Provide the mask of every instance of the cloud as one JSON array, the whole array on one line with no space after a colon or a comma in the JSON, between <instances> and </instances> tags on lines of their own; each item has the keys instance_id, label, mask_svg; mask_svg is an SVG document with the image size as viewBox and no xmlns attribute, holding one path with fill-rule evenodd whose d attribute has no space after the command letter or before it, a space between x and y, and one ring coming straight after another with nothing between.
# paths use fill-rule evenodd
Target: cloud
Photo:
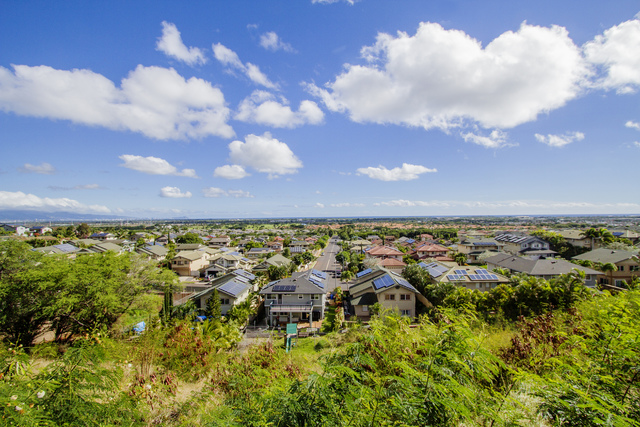
<instances>
[{"instance_id":1,"label":"cloud","mask_svg":"<svg viewBox=\"0 0 640 427\"><path fill-rule=\"evenodd\" d=\"M49 163L44 162L39 165L33 165L29 163L25 163L20 170L21 172L26 173L33 173L40 174L51 175L56 173L56 169Z\"/></svg>"},{"instance_id":2,"label":"cloud","mask_svg":"<svg viewBox=\"0 0 640 427\"><path fill-rule=\"evenodd\" d=\"M188 191L184 192L184 193L177 187L165 186L167 187L163 187L160 191L160 197L169 198L190 198L192 197L192 193Z\"/></svg>"},{"instance_id":3,"label":"cloud","mask_svg":"<svg viewBox=\"0 0 640 427\"><path fill-rule=\"evenodd\" d=\"M339 208L348 207L364 207L365 205L366 204L358 203L350 203L346 202L348 203L342 203L330 204L331 207Z\"/></svg>"},{"instance_id":4,"label":"cloud","mask_svg":"<svg viewBox=\"0 0 640 427\"><path fill-rule=\"evenodd\" d=\"M292 111L288 105L288 101L284 97L280 97L280 103L274 95L264 91L257 90L253 92L251 96L243 100L239 106L238 111L234 118L240 121L270 126L278 128L294 128L306 124L319 124L323 122L324 118L324 114L315 102L307 100L301 102L297 112Z\"/></svg>"},{"instance_id":5,"label":"cloud","mask_svg":"<svg viewBox=\"0 0 640 427\"><path fill-rule=\"evenodd\" d=\"M634 146L640 148L640 142L636 141L634 141L633 144Z\"/></svg>"},{"instance_id":6,"label":"cloud","mask_svg":"<svg viewBox=\"0 0 640 427\"><path fill-rule=\"evenodd\" d=\"M198 48L185 46L181 38L180 32L179 32L174 24L163 21L162 24L162 35L159 39L155 48L169 56L184 62L190 65L202 64L206 63L207 59L202 51Z\"/></svg>"},{"instance_id":7,"label":"cloud","mask_svg":"<svg viewBox=\"0 0 640 427\"><path fill-rule=\"evenodd\" d=\"M202 138L208 136L231 138L236 134L226 122L229 115L222 92L204 80L193 77L186 80L172 68L146 67L140 65L121 81L120 89L104 76L85 69L59 70L46 66L13 65L14 72L0 66L0 110L26 116L68 120L74 123L102 127L120 131L125 130L140 133L148 137L162 140L173 139Z\"/></svg>"},{"instance_id":8,"label":"cloud","mask_svg":"<svg viewBox=\"0 0 640 427\"><path fill-rule=\"evenodd\" d=\"M227 197L240 198L252 198L255 197L248 192L241 190L230 190L226 191L220 188L213 187L209 187L202 190L204 197L209 198Z\"/></svg>"},{"instance_id":9,"label":"cloud","mask_svg":"<svg viewBox=\"0 0 640 427\"><path fill-rule=\"evenodd\" d=\"M237 140L229 143L230 159L234 164L252 168L259 172L266 173L272 178L283 175L296 173L303 165L286 144L272 137L270 133L266 132L261 136L251 134L246 136L244 142Z\"/></svg>"},{"instance_id":10,"label":"cloud","mask_svg":"<svg viewBox=\"0 0 640 427\"><path fill-rule=\"evenodd\" d=\"M213 176L226 179L241 179L251 175L245 171L245 170L242 166L238 165L226 165L218 167L214 170Z\"/></svg>"},{"instance_id":11,"label":"cloud","mask_svg":"<svg viewBox=\"0 0 640 427\"><path fill-rule=\"evenodd\" d=\"M239 71L246 75L253 83L272 89L276 89L279 87L269 80L267 76L260 71L259 67L251 63L243 64L236 53L230 49L219 43L212 45L215 58L223 65Z\"/></svg>"},{"instance_id":12,"label":"cloud","mask_svg":"<svg viewBox=\"0 0 640 427\"><path fill-rule=\"evenodd\" d=\"M48 186L49 189L59 191L57 190L62 190L66 191L71 190L93 190L102 189L104 188L97 184L87 184L85 185L77 185L73 187L52 186Z\"/></svg>"},{"instance_id":13,"label":"cloud","mask_svg":"<svg viewBox=\"0 0 640 427\"><path fill-rule=\"evenodd\" d=\"M475 134L470 132L466 133L461 133L461 135L466 142L471 142L475 144L480 145L486 148L500 148L512 146L516 146L518 144L507 142L507 134L503 132L498 129L496 129L491 132L489 136L484 136Z\"/></svg>"},{"instance_id":14,"label":"cloud","mask_svg":"<svg viewBox=\"0 0 640 427\"><path fill-rule=\"evenodd\" d=\"M372 179L384 181L407 181L419 178L420 174L437 172L437 169L430 169L423 166L403 163L401 167L397 167L392 169L387 169L385 166L361 168L357 169L357 174L365 175Z\"/></svg>"},{"instance_id":15,"label":"cloud","mask_svg":"<svg viewBox=\"0 0 640 427\"><path fill-rule=\"evenodd\" d=\"M595 86L604 89L615 89L619 93L633 93L640 85L640 20L636 19L621 23L608 29L601 35L596 36L593 41L587 42L583 47L585 58L591 63L602 68L605 75L595 82Z\"/></svg>"},{"instance_id":16,"label":"cloud","mask_svg":"<svg viewBox=\"0 0 640 427\"><path fill-rule=\"evenodd\" d=\"M635 122L631 121L627 121L625 124L625 127L631 128L633 129L640 130L640 123Z\"/></svg>"},{"instance_id":17,"label":"cloud","mask_svg":"<svg viewBox=\"0 0 640 427\"><path fill-rule=\"evenodd\" d=\"M314 206L314 207L319 208L325 208L325 205L321 203L316 203Z\"/></svg>"},{"instance_id":18,"label":"cloud","mask_svg":"<svg viewBox=\"0 0 640 427\"><path fill-rule=\"evenodd\" d=\"M583 83L590 74L579 49L569 37L566 29L556 26L549 28L522 24L518 31L505 32L483 48L480 42L459 30L446 30L437 23L421 23L415 35L400 32L395 36L379 33L375 44L363 48L361 52L368 65L345 65L346 70L322 89L312 84L306 85L309 92L321 98L329 110L348 113L351 119L357 122L391 123L417 127L447 129L464 126L471 120L486 128L510 128L536 119L538 115L560 107L580 94Z\"/></svg>"},{"instance_id":19,"label":"cloud","mask_svg":"<svg viewBox=\"0 0 640 427\"><path fill-rule=\"evenodd\" d=\"M288 43L283 42L275 32L268 32L260 35L260 46L268 50L273 51L283 50L291 53L295 52L295 49Z\"/></svg>"},{"instance_id":20,"label":"cloud","mask_svg":"<svg viewBox=\"0 0 640 427\"><path fill-rule=\"evenodd\" d=\"M540 134L536 134L534 135L537 141L545 144L551 147L562 147L571 143L575 141L580 141L584 139L584 134L580 132L568 132L563 135L554 135L550 134L545 136Z\"/></svg>"},{"instance_id":21,"label":"cloud","mask_svg":"<svg viewBox=\"0 0 640 427\"><path fill-rule=\"evenodd\" d=\"M146 157L125 154L118 157L125 162L119 166L152 175L167 175L180 176L194 178L198 178L198 177L194 169L184 169L180 171L174 166L168 163L166 160L152 156Z\"/></svg>"},{"instance_id":22,"label":"cloud","mask_svg":"<svg viewBox=\"0 0 640 427\"><path fill-rule=\"evenodd\" d=\"M0 209L4 210L9 209L39 210L50 211L71 211L79 213L111 213L108 207L100 205L86 205L74 200L66 198L42 198L33 194L27 194L21 191L16 192L0 191Z\"/></svg>"}]
</instances>

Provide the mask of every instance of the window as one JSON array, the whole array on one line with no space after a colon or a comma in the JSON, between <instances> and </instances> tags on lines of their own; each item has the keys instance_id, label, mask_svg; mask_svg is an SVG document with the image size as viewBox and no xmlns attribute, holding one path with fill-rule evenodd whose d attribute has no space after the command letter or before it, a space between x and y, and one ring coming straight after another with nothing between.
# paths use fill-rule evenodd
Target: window
<instances>
[{"instance_id":1,"label":"window","mask_svg":"<svg viewBox=\"0 0 640 427\"><path fill-rule=\"evenodd\" d=\"M363 312L367 312L369 311L369 307L367 306L363 306L362 309Z\"/></svg>"},{"instance_id":2,"label":"window","mask_svg":"<svg viewBox=\"0 0 640 427\"><path fill-rule=\"evenodd\" d=\"M267 294L266 297L266 299L275 299L273 294Z\"/></svg>"},{"instance_id":3,"label":"window","mask_svg":"<svg viewBox=\"0 0 640 427\"><path fill-rule=\"evenodd\" d=\"M303 299L304 297L304 295L298 295L298 299Z\"/></svg>"},{"instance_id":4,"label":"window","mask_svg":"<svg viewBox=\"0 0 640 427\"><path fill-rule=\"evenodd\" d=\"M629 271L633 272L640 271L640 266L637 266L633 265L635 266L629 266Z\"/></svg>"},{"instance_id":5,"label":"window","mask_svg":"<svg viewBox=\"0 0 640 427\"><path fill-rule=\"evenodd\" d=\"M411 294L401 294L400 296L400 300L408 301L411 300Z\"/></svg>"},{"instance_id":6,"label":"window","mask_svg":"<svg viewBox=\"0 0 640 427\"><path fill-rule=\"evenodd\" d=\"M311 298L313 300L318 300L320 299L320 295L319 295L315 294L317 295L312 295Z\"/></svg>"},{"instance_id":7,"label":"window","mask_svg":"<svg viewBox=\"0 0 640 427\"><path fill-rule=\"evenodd\" d=\"M619 266L618 271L625 271L625 266L623 265L621 266Z\"/></svg>"},{"instance_id":8,"label":"window","mask_svg":"<svg viewBox=\"0 0 640 427\"><path fill-rule=\"evenodd\" d=\"M230 303L230 299L228 298L221 298L220 301L221 305L229 305Z\"/></svg>"},{"instance_id":9,"label":"window","mask_svg":"<svg viewBox=\"0 0 640 427\"><path fill-rule=\"evenodd\" d=\"M403 316L411 316L411 310L400 310L400 314Z\"/></svg>"},{"instance_id":10,"label":"window","mask_svg":"<svg viewBox=\"0 0 640 427\"><path fill-rule=\"evenodd\" d=\"M395 301L395 294L386 294L385 296L385 300L394 301Z\"/></svg>"},{"instance_id":11,"label":"window","mask_svg":"<svg viewBox=\"0 0 640 427\"><path fill-rule=\"evenodd\" d=\"M617 279L615 281L615 286L620 287L626 287L626 282L625 280Z\"/></svg>"}]
</instances>

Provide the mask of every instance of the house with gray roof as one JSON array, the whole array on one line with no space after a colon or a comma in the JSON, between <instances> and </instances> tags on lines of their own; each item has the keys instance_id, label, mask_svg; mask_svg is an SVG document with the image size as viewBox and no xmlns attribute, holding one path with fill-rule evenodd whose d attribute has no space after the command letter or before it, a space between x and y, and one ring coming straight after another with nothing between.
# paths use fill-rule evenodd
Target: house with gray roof
<instances>
[{"instance_id":1,"label":"house with gray roof","mask_svg":"<svg viewBox=\"0 0 640 427\"><path fill-rule=\"evenodd\" d=\"M314 269L295 273L291 277L275 281L268 284L258 292L265 297L264 306L267 319L271 327L282 323L292 323L321 320L324 316L326 293L325 281L327 277L326 273Z\"/></svg>"},{"instance_id":2,"label":"house with gray roof","mask_svg":"<svg viewBox=\"0 0 640 427\"><path fill-rule=\"evenodd\" d=\"M503 275L475 266L460 266L454 263L445 263L435 261L427 264L423 262L417 264L422 268L428 272L432 283L450 283L459 287L464 287L471 290L477 290L483 292L494 288L499 285L509 283L509 279Z\"/></svg>"},{"instance_id":3,"label":"house with gray roof","mask_svg":"<svg viewBox=\"0 0 640 427\"><path fill-rule=\"evenodd\" d=\"M608 271L605 276L600 278L600 283L608 285L623 286L623 281L628 283L635 278L640 277L640 261L638 252L633 252L622 250L615 250L603 248L599 248L571 258L575 260L589 261L596 263L605 264L609 263L613 264L617 267L617 271Z\"/></svg>"},{"instance_id":4,"label":"house with gray roof","mask_svg":"<svg viewBox=\"0 0 640 427\"><path fill-rule=\"evenodd\" d=\"M467 238L458 243L457 248L458 252L465 254L467 257L467 262L472 263L478 263L479 261L478 257L487 252L501 252L504 247L504 243L491 239L479 239Z\"/></svg>"},{"instance_id":5,"label":"house with gray roof","mask_svg":"<svg viewBox=\"0 0 640 427\"><path fill-rule=\"evenodd\" d=\"M523 273L544 279L549 280L563 274L567 274L573 271L581 271L585 273L585 285L591 287L595 286L599 278L604 277L602 272L589 268L574 264L563 259L555 259L551 258L535 260L503 253L484 259L487 264L487 269L492 271L498 268L506 269L512 273Z\"/></svg>"},{"instance_id":6,"label":"house with gray roof","mask_svg":"<svg viewBox=\"0 0 640 427\"><path fill-rule=\"evenodd\" d=\"M261 263L254 267L253 266L252 272L264 272L268 271L269 267L272 266L280 267L283 266L289 266L292 261L288 258L280 254L275 254Z\"/></svg>"},{"instance_id":7,"label":"house with gray roof","mask_svg":"<svg viewBox=\"0 0 640 427\"><path fill-rule=\"evenodd\" d=\"M419 300L427 306L431 305L424 296L399 274L381 267L376 267L358 272L354 281L349 288L349 302L351 313L361 319L368 320L370 316L370 307L377 303L384 309L393 310L398 310L401 315L412 318L416 317L416 301Z\"/></svg>"},{"instance_id":8,"label":"house with gray roof","mask_svg":"<svg viewBox=\"0 0 640 427\"><path fill-rule=\"evenodd\" d=\"M167 248L161 245L149 245L147 246L136 248L136 252L151 259L158 261L164 260L169 251Z\"/></svg>"},{"instance_id":9,"label":"house with gray roof","mask_svg":"<svg viewBox=\"0 0 640 427\"><path fill-rule=\"evenodd\" d=\"M514 255L521 255L529 257L533 259L552 257L556 255L556 252L550 249L550 244L539 237L533 236L506 233L495 236L495 240L504 244L503 248L504 252Z\"/></svg>"},{"instance_id":10,"label":"house with gray roof","mask_svg":"<svg viewBox=\"0 0 640 427\"><path fill-rule=\"evenodd\" d=\"M246 300L250 295L253 288L252 282L256 276L244 270L239 269L229 273L212 281L210 287L190 297L189 300L192 300L202 314L207 306L207 302L213 295L216 288L220 299L221 314L225 316L232 307Z\"/></svg>"}]
</instances>

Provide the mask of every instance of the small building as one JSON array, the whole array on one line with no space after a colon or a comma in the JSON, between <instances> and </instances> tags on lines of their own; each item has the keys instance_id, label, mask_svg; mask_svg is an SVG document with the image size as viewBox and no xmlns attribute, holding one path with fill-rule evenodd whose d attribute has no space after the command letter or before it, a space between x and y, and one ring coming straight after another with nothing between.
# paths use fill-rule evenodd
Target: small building
<instances>
[{"instance_id":1,"label":"small building","mask_svg":"<svg viewBox=\"0 0 640 427\"><path fill-rule=\"evenodd\" d=\"M478 257L487 252L503 252L504 244L493 239L475 239L467 238L460 242L457 247L458 251L459 252L466 255L468 263L478 263L479 261Z\"/></svg>"},{"instance_id":2,"label":"small building","mask_svg":"<svg viewBox=\"0 0 640 427\"><path fill-rule=\"evenodd\" d=\"M504 233L495 237L495 240L504 244L503 251L512 255L528 255L529 257L536 256L539 258L544 257L544 258L552 256L556 254L554 251L550 250L550 244L547 242L537 237L533 236Z\"/></svg>"},{"instance_id":3,"label":"small building","mask_svg":"<svg viewBox=\"0 0 640 427\"><path fill-rule=\"evenodd\" d=\"M459 266L437 262L425 263L421 262L418 265L429 273L432 283L449 283L472 290L487 291L496 287L501 284L508 284L509 280L507 277L485 269L472 266Z\"/></svg>"},{"instance_id":4,"label":"small building","mask_svg":"<svg viewBox=\"0 0 640 427\"><path fill-rule=\"evenodd\" d=\"M267 272L270 266L280 267L284 266L288 267L292 262L291 260L287 258L280 254L275 254L261 263L252 268L252 272Z\"/></svg>"},{"instance_id":5,"label":"small building","mask_svg":"<svg viewBox=\"0 0 640 427\"><path fill-rule=\"evenodd\" d=\"M260 247L262 248L251 248L249 251L245 252L245 254L246 258L255 260L256 259L262 258L273 253L273 250L269 248L265 247Z\"/></svg>"},{"instance_id":6,"label":"small building","mask_svg":"<svg viewBox=\"0 0 640 427\"><path fill-rule=\"evenodd\" d=\"M291 277L269 283L259 293L265 297L265 314L271 327L281 323L293 323L297 322L321 320L324 316L326 293L325 287L326 273L316 270L309 270L295 273Z\"/></svg>"},{"instance_id":7,"label":"small building","mask_svg":"<svg viewBox=\"0 0 640 427\"><path fill-rule=\"evenodd\" d=\"M217 289L220 300L221 315L226 316L229 311L234 306L246 300L249 296L253 288L252 282L255 278L254 275L246 271L240 269L235 271L228 273L223 276L218 278L211 282L211 287L192 296L188 299L193 301L202 314L207 306L208 299L214 294L214 290Z\"/></svg>"},{"instance_id":8,"label":"small building","mask_svg":"<svg viewBox=\"0 0 640 427\"><path fill-rule=\"evenodd\" d=\"M420 300L424 305L431 305L424 296L399 274L380 267L376 267L358 273L354 282L349 288L349 303L352 314L361 319L368 320L371 314L370 307L377 303L384 309L393 310L398 310L401 315L416 318L416 301Z\"/></svg>"},{"instance_id":9,"label":"small building","mask_svg":"<svg viewBox=\"0 0 640 427\"><path fill-rule=\"evenodd\" d=\"M165 259L169 251L167 248L161 245L150 245L148 246L140 247L136 249L136 252L153 260L157 261L161 261Z\"/></svg>"},{"instance_id":10,"label":"small building","mask_svg":"<svg viewBox=\"0 0 640 427\"><path fill-rule=\"evenodd\" d=\"M195 250L193 251L183 251L178 253L171 261L171 269L181 276L189 276L200 277L200 271L209 265L210 256L207 252Z\"/></svg>"},{"instance_id":11,"label":"small building","mask_svg":"<svg viewBox=\"0 0 640 427\"><path fill-rule=\"evenodd\" d=\"M605 264L609 263L613 264L617 267L617 271L609 271L603 276L599 278L601 284L619 286L623 285L623 281L628 283L635 277L640 277L640 259L637 253L621 250L615 250L603 248L599 248L571 258L577 260L584 260L596 263Z\"/></svg>"}]
</instances>

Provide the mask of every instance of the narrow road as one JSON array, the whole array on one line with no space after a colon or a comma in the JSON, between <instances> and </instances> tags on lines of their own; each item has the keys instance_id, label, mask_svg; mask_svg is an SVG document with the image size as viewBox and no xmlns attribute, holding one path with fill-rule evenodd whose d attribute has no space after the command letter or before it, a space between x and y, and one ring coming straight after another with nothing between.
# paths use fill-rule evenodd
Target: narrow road
<instances>
[{"instance_id":1,"label":"narrow road","mask_svg":"<svg viewBox=\"0 0 640 427\"><path fill-rule=\"evenodd\" d=\"M315 266L316 270L327 272L327 279L325 282L327 286L327 292L333 292L339 285L344 291L346 285L340 281L341 268L340 264L336 263L335 256L340 250L340 246L336 242L336 240L330 239L321 256L318 259Z\"/></svg>"}]
</instances>

